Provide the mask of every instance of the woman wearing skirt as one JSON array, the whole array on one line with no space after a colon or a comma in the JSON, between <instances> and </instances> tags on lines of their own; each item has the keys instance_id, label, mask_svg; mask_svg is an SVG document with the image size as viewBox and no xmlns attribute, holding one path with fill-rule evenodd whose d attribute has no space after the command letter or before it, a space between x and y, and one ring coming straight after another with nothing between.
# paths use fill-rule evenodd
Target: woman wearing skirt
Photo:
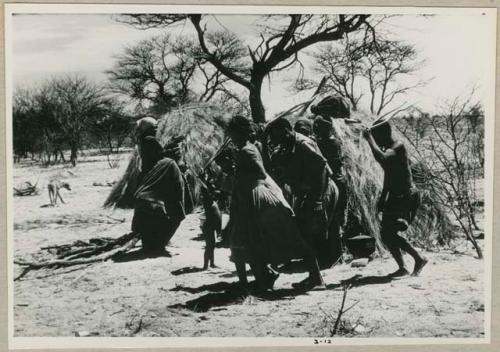
<instances>
[{"instance_id":1,"label":"woman wearing skirt","mask_svg":"<svg viewBox=\"0 0 500 352\"><path fill-rule=\"evenodd\" d=\"M228 128L229 135L237 148L235 179L230 212L231 223L230 236L231 259L235 264L240 283L246 287L248 283L246 275L245 263L249 263L255 278L258 289L270 289L279 275L269 269L268 264L276 264L284 263L292 259L303 258L308 267L309 275L309 281L315 284L308 288L324 288L324 283L313 250L308 246L301 236L291 208L285 199L281 190L270 176L268 176L264 168L262 158L256 146L250 142L252 131L252 123L246 118L242 116L235 116L231 121Z\"/></svg>"}]
</instances>

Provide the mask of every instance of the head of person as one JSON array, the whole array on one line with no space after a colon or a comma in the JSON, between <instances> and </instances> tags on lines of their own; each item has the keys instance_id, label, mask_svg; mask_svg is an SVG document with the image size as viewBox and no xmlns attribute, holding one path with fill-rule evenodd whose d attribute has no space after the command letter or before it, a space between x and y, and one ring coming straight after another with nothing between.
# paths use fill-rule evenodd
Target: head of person
<instances>
[{"instance_id":1,"label":"head of person","mask_svg":"<svg viewBox=\"0 0 500 352\"><path fill-rule=\"evenodd\" d=\"M254 134L254 130L252 122L247 118L241 115L236 115L230 120L228 127L228 132L229 136L235 145L240 148L244 146L251 139L253 134Z\"/></svg>"},{"instance_id":2,"label":"head of person","mask_svg":"<svg viewBox=\"0 0 500 352\"><path fill-rule=\"evenodd\" d=\"M329 95L321 100L317 103L312 105L310 110L313 114L321 116L325 118L341 119L345 119L350 117L350 108L349 104L343 97L335 95Z\"/></svg>"},{"instance_id":3,"label":"head of person","mask_svg":"<svg viewBox=\"0 0 500 352\"><path fill-rule=\"evenodd\" d=\"M267 127L270 140L273 145L281 145L287 141L293 135L294 131L291 124L286 118L280 117L271 122Z\"/></svg>"},{"instance_id":4,"label":"head of person","mask_svg":"<svg viewBox=\"0 0 500 352\"><path fill-rule=\"evenodd\" d=\"M313 126L314 133L317 138L320 139L324 139L329 138L332 132L333 128L333 124L332 119L328 117L318 116L317 116L314 121Z\"/></svg>"},{"instance_id":5,"label":"head of person","mask_svg":"<svg viewBox=\"0 0 500 352\"><path fill-rule=\"evenodd\" d=\"M223 172L229 175L231 175L234 173L235 165L234 149L228 147L219 154L214 160L215 163L221 168Z\"/></svg>"},{"instance_id":6,"label":"head of person","mask_svg":"<svg viewBox=\"0 0 500 352\"><path fill-rule=\"evenodd\" d=\"M372 134L375 141L380 147L387 148L391 147L393 143L392 132L392 128L388 121L383 123L379 125L378 125L374 128L372 128Z\"/></svg>"},{"instance_id":7,"label":"head of person","mask_svg":"<svg viewBox=\"0 0 500 352\"><path fill-rule=\"evenodd\" d=\"M171 140L164 145L164 152L166 156L172 159L177 162L180 167L182 155L181 149L182 151L182 147L181 143L184 141L185 137L183 136L179 136L181 137L176 137Z\"/></svg>"},{"instance_id":8,"label":"head of person","mask_svg":"<svg viewBox=\"0 0 500 352\"><path fill-rule=\"evenodd\" d=\"M262 132L260 126L252 121L250 121L251 129L252 127L252 132L250 136L250 141L253 143L259 140Z\"/></svg>"},{"instance_id":9,"label":"head of person","mask_svg":"<svg viewBox=\"0 0 500 352\"><path fill-rule=\"evenodd\" d=\"M156 136L157 128L158 123L156 119L152 117L146 117L139 119L136 123L136 135L138 138L142 138L148 136Z\"/></svg>"},{"instance_id":10,"label":"head of person","mask_svg":"<svg viewBox=\"0 0 500 352\"><path fill-rule=\"evenodd\" d=\"M299 133L305 136L310 137L313 131L313 125L311 120L307 119L300 119L295 123L294 128L295 132Z\"/></svg>"}]
</instances>

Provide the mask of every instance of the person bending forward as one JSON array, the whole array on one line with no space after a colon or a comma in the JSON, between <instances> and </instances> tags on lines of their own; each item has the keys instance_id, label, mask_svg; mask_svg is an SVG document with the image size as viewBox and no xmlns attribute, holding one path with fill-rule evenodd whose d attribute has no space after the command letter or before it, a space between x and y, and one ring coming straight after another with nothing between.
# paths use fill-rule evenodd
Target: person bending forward
<instances>
[{"instance_id":1,"label":"person bending forward","mask_svg":"<svg viewBox=\"0 0 500 352\"><path fill-rule=\"evenodd\" d=\"M143 251L148 253L161 255L166 253L165 247L185 217L184 200L184 183L181 171L174 160L166 157L156 163L148 173L144 175L143 179L135 194L135 201L134 214L132 222L132 231L140 233L142 243Z\"/></svg>"},{"instance_id":2,"label":"person bending forward","mask_svg":"<svg viewBox=\"0 0 500 352\"><path fill-rule=\"evenodd\" d=\"M270 272L267 264L279 264L295 258L304 258L309 270L308 287L299 287L305 289L322 288L324 284L312 249L302 238L294 218L293 211L285 199L280 188L265 171L262 158L256 146L250 142L252 129L250 120L242 116L235 116L229 124L228 132L233 142L237 148L235 180L230 212L230 222L231 226L230 235L231 259L235 264L240 282L245 287L247 283L245 263L249 263L256 280L259 289L270 289L277 278L277 274Z\"/></svg>"}]
</instances>

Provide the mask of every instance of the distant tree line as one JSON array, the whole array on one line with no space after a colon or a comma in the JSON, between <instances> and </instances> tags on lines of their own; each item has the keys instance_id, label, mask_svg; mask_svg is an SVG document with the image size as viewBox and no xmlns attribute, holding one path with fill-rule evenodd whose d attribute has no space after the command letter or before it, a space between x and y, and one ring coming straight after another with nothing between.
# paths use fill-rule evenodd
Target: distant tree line
<instances>
[{"instance_id":1,"label":"distant tree line","mask_svg":"<svg viewBox=\"0 0 500 352\"><path fill-rule=\"evenodd\" d=\"M77 162L78 152L87 147L96 147L105 148L108 153L116 152L123 144L132 127L132 117L127 112L123 103L110 96L103 87L95 84L82 76L74 75L67 75L50 79L35 87L18 89L14 92L13 103L13 149L16 160L27 157L36 158L48 164L58 161L66 161L65 151L69 151L69 161L74 167Z\"/></svg>"}]
</instances>

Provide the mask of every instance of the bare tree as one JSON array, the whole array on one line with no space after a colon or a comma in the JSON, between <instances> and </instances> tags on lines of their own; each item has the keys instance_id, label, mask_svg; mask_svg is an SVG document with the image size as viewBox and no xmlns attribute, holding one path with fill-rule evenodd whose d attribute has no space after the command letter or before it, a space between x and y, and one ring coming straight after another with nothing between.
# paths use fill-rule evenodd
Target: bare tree
<instances>
[{"instance_id":1,"label":"bare tree","mask_svg":"<svg viewBox=\"0 0 500 352\"><path fill-rule=\"evenodd\" d=\"M375 37L365 35L355 37L346 35L343 39L334 44L328 45L315 55L315 72L326 79L322 92L332 92L349 100L353 110L357 110L362 98L366 96L367 108L371 113L379 116L402 111L406 104L390 107L397 99L413 89L422 86L427 82L422 80L412 83L403 84L402 79L408 77L417 72L422 63L418 58L417 51L413 46L399 41L383 39L379 36ZM302 88L299 81L299 89L308 89L317 86L318 82L311 82Z\"/></svg>"},{"instance_id":2,"label":"bare tree","mask_svg":"<svg viewBox=\"0 0 500 352\"><path fill-rule=\"evenodd\" d=\"M199 101L209 101L214 99L227 102L232 100L241 105L241 99L234 90L231 85L232 81L208 61L204 53L198 45L194 54L197 60L198 69L203 82L203 89L199 96ZM220 62L235 72L245 74L247 64L245 61L247 50L242 44L238 37L232 33L227 31L218 31L207 34L207 41L213 47Z\"/></svg>"},{"instance_id":3,"label":"bare tree","mask_svg":"<svg viewBox=\"0 0 500 352\"><path fill-rule=\"evenodd\" d=\"M17 162L27 157L30 152L32 156L37 150L38 152L37 143L40 139L35 138L36 136L40 137L39 132L37 133L35 128L32 127L38 122L34 119L35 111L33 92L28 89L19 88L14 91L13 98L13 143L14 161Z\"/></svg>"},{"instance_id":4,"label":"bare tree","mask_svg":"<svg viewBox=\"0 0 500 352\"><path fill-rule=\"evenodd\" d=\"M57 103L53 88L50 84L46 83L36 87L21 89L17 89L14 94L13 105L14 151L16 155L25 157L29 151L33 159L36 153L38 158L47 164L57 160L60 155L64 161L63 150L66 140L57 117L56 111Z\"/></svg>"},{"instance_id":5,"label":"bare tree","mask_svg":"<svg viewBox=\"0 0 500 352\"><path fill-rule=\"evenodd\" d=\"M147 110L161 114L178 105L187 101L190 94L189 86L196 67L196 62L191 53L194 43L188 38L182 38L172 39L168 34L141 41L136 45L125 48L124 52L118 56L114 68L108 71L112 91L131 97L137 104L137 108L142 111Z\"/></svg>"},{"instance_id":6,"label":"bare tree","mask_svg":"<svg viewBox=\"0 0 500 352\"><path fill-rule=\"evenodd\" d=\"M107 98L100 108L100 113L89 124L88 137L93 145L97 145L104 150L107 157L108 165L112 168L118 166L117 161L111 158L112 154L118 153L125 140L133 129L133 125L134 119L126 110L125 106L116 99L111 98Z\"/></svg>"},{"instance_id":7,"label":"bare tree","mask_svg":"<svg viewBox=\"0 0 500 352\"><path fill-rule=\"evenodd\" d=\"M229 79L216 69L204 58L204 54L193 40L185 36L174 37L167 34L144 40L133 46L126 48L122 54L118 56L114 68L108 72L112 90L132 98L137 104L137 111L160 115L181 104L193 101L207 102L220 95L225 95L228 90L224 85ZM219 59L234 70L238 70L238 58L244 55L245 49L239 46L237 38L226 32L215 32L207 36L207 41L211 43L219 54Z\"/></svg>"},{"instance_id":8,"label":"bare tree","mask_svg":"<svg viewBox=\"0 0 500 352\"><path fill-rule=\"evenodd\" d=\"M426 161L427 173L434 181L427 183L432 186L432 190L443 206L447 208L454 216L463 232L476 250L479 258L482 258L482 251L474 237L474 230L479 229L476 218L475 200L476 194L476 179L481 176L482 162L476 158L477 138L481 135L480 130L485 128L477 114L481 112L480 105L474 101L473 92L465 97L458 97L448 104L445 113L433 116L427 115L423 116L419 126L420 131L412 130L411 125L401 130L414 147L414 151L420 154L421 159ZM426 131L422 135L422 130Z\"/></svg>"},{"instance_id":9,"label":"bare tree","mask_svg":"<svg viewBox=\"0 0 500 352\"><path fill-rule=\"evenodd\" d=\"M265 122L265 111L262 101L261 93L264 80L274 72L278 72L289 69L299 63L299 52L317 43L339 40L349 33L359 30L366 25L370 15L279 15L263 16L265 23L262 27L259 43L252 47L248 46L247 65L244 69L240 66L236 69L230 65L230 61L225 61L224 52L219 51L211 41L204 15L198 14L131 14L120 17L122 21L140 28L168 27L181 22L189 21L195 29L200 48L205 60L211 64L226 77L244 87L249 92L249 103L253 119L257 122Z\"/></svg>"},{"instance_id":10,"label":"bare tree","mask_svg":"<svg viewBox=\"0 0 500 352\"><path fill-rule=\"evenodd\" d=\"M104 89L94 84L82 76L75 75L73 76L69 75L52 79L48 84L48 89L52 90L53 97L55 104L52 111L59 125L63 135L70 147L70 161L74 167L77 161L77 152L81 148L84 135L87 130L90 123L94 119L102 112L101 108L104 101Z\"/></svg>"},{"instance_id":11,"label":"bare tree","mask_svg":"<svg viewBox=\"0 0 500 352\"><path fill-rule=\"evenodd\" d=\"M65 162L63 150L70 149L70 162L76 167L78 152L86 143L99 144L98 139L107 140L112 152L123 142L124 137L129 131L131 127L130 123L131 117L125 113L125 108L114 99L110 98L102 86L94 84L83 76L75 75L68 75L51 78L38 86L27 89L19 89L15 91L13 107L14 143L15 153L24 156L28 153L39 153L40 159L48 164L60 158Z\"/></svg>"},{"instance_id":12,"label":"bare tree","mask_svg":"<svg viewBox=\"0 0 500 352\"><path fill-rule=\"evenodd\" d=\"M366 63L364 57L364 51L362 45L357 41L352 40L347 36L340 41L338 45L329 45L321 50L314 57L316 62L315 65L315 72L326 79L321 92L332 92L345 98L349 101L353 110L357 111L359 102L364 94L357 82L363 80ZM317 86L318 82L312 85Z\"/></svg>"}]
</instances>

